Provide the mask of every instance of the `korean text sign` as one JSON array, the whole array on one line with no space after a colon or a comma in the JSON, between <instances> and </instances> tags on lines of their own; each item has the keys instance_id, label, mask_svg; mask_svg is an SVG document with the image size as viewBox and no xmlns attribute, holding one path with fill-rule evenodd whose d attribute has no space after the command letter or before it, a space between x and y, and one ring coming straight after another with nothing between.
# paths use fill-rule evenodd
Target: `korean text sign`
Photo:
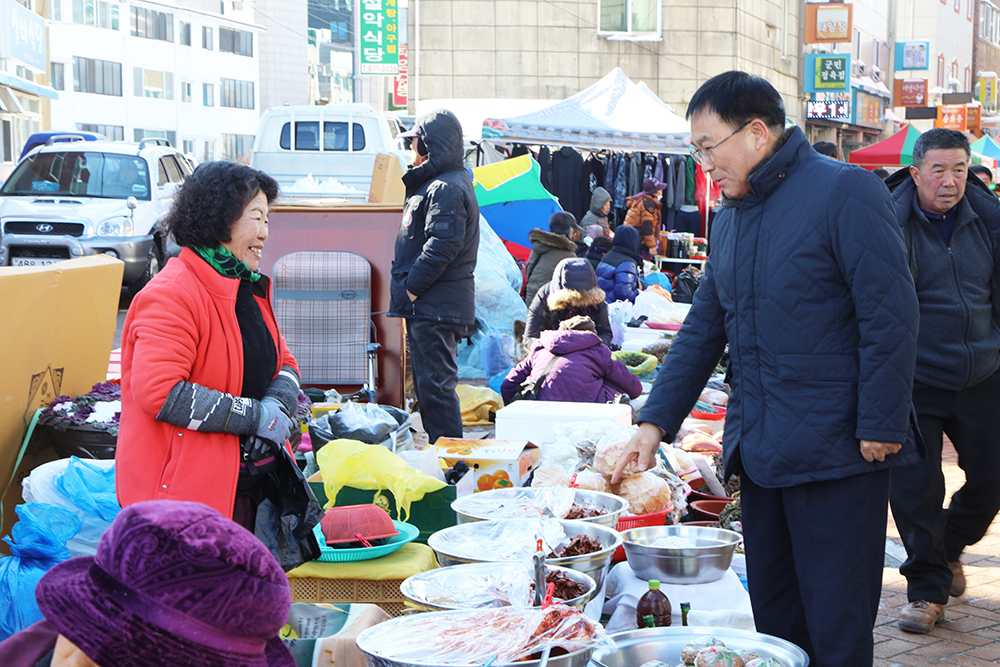
<instances>
[{"instance_id":1,"label":"korean text sign","mask_svg":"<svg viewBox=\"0 0 1000 667\"><path fill-rule=\"evenodd\" d=\"M45 36L45 22L43 18L16 2L9 1L4 8L8 15L7 27L8 31L7 37L10 50L9 56L36 70L44 72L47 68Z\"/></svg>"},{"instance_id":2,"label":"korean text sign","mask_svg":"<svg viewBox=\"0 0 1000 667\"><path fill-rule=\"evenodd\" d=\"M851 68L850 55L846 54L806 54L805 79L805 92L846 92L850 90L850 76Z\"/></svg>"},{"instance_id":3,"label":"korean text sign","mask_svg":"<svg viewBox=\"0 0 1000 667\"><path fill-rule=\"evenodd\" d=\"M361 56L360 74L365 75L395 75L399 74L398 31L398 0L360 0L359 21L359 45Z\"/></svg>"}]
</instances>

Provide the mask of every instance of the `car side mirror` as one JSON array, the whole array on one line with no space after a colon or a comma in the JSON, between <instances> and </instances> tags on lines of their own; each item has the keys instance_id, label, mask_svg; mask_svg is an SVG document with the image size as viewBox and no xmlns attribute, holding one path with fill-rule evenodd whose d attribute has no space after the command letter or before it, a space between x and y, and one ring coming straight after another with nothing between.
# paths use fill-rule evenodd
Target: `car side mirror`
<instances>
[{"instance_id":1,"label":"car side mirror","mask_svg":"<svg viewBox=\"0 0 1000 667\"><path fill-rule=\"evenodd\" d=\"M133 196L128 196L126 202L127 208L133 211L138 207L138 202L137 198Z\"/></svg>"}]
</instances>

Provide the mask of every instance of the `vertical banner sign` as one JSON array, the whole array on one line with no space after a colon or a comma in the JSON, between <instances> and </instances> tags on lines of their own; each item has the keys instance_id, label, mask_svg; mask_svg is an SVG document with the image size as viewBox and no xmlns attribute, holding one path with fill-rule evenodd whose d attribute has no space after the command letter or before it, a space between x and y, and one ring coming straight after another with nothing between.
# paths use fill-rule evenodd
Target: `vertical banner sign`
<instances>
[{"instance_id":1,"label":"vertical banner sign","mask_svg":"<svg viewBox=\"0 0 1000 667\"><path fill-rule=\"evenodd\" d=\"M45 30L45 20L41 17L17 2L8 2L6 6L7 19L7 43L9 47L9 53L3 55L17 60L29 67L40 72L45 72L48 67L46 57Z\"/></svg>"},{"instance_id":2,"label":"vertical banner sign","mask_svg":"<svg viewBox=\"0 0 1000 667\"><path fill-rule=\"evenodd\" d=\"M997 101L997 74L994 72L983 72L980 76L980 81L979 100L982 105L986 107L991 107L995 105Z\"/></svg>"},{"instance_id":3,"label":"vertical banner sign","mask_svg":"<svg viewBox=\"0 0 1000 667\"><path fill-rule=\"evenodd\" d=\"M407 88L408 80L408 56L406 44L400 44L398 58L399 62L399 73L394 77L393 98L393 106L399 108L403 108L407 107L408 101L408 92Z\"/></svg>"},{"instance_id":4,"label":"vertical banner sign","mask_svg":"<svg viewBox=\"0 0 1000 667\"><path fill-rule=\"evenodd\" d=\"M849 54L807 54L805 67L806 77L804 84L804 92L848 92L850 88L850 75L851 67Z\"/></svg>"},{"instance_id":5,"label":"vertical banner sign","mask_svg":"<svg viewBox=\"0 0 1000 667\"><path fill-rule=\"evenodd\" d=\"M361 53L360 74L365 75L397 75L399 71L398 42L398 13L397 0L360 0L360 22L359 38Z\"/></svg>"}]
</instances>

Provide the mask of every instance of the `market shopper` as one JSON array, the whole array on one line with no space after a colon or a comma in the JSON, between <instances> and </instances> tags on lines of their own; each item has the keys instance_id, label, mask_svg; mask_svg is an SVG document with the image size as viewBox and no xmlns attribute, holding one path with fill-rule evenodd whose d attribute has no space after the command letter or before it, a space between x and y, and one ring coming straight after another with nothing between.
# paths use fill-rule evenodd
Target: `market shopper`
<instances>
[{"instance_id":1,"label":"market shopper","mask_svg":"<svg viewBox=\"0 0 1000 667\"><path fill-rule=\"evenodd\" d=\"M578 245L572 237L581 230L571 212L557 211L551 215L548 224L549 232L536 227L529 232L529 239L532 243L532 249L525 268L526 272L525 301L530 305L535 295L541 287L550 281L557 264L564 259L578 256Z\"/></svg>"},{"instance_id":2,"label":"market shopper","mask_svg":"<svg viewBox=\"0 0 1000 667\"><path fill-rule=\"evenodd\" d=\"M527 379L540 380L538 400L548 401L608 403L623 395L635 400L643 393L641 383L624 362L612 358L610 350L596 334L594 321L585 316L574 316L560 323L558 331L544 331L527 357L508 373L501 386L501 394L506 405L510 403L521 385Z\"/></svg>"},{"instance_id":3,"label":"market shopper","mask_svg":"<svg viewBox=\"0 0 1000 667\"><path fill-rule=\"evenodd\" d=\"M589 261L596 271L598 264L602 261L605 256L613 247L613 241L611 237L599 236L593 240L585 257Z\"/></svg>"},{"instance_id":4,"label":"market shopper","mask_svg":"<svg viewBox=\"0 0 1000 667\"><path fill-rule=\"evenodd\" d=\"M980 164L981 165L973 165L968 168L969 175L975 176L982 182L992 191L993 187L993 175L992 170L984 165Z\"/></svg>"},{"instance_id":5,"label":"market shopper","mask_svg":"<svg viewBox=\"0 0 1000 667\"><path fill-rule=\"evenodd\" d=\"M921 311L912 402L929 455L926 460L892 471L891 508L908 557L899 570L906 578L909 604L899 614L900 629L924 634L944 619L949 594L959 597L966 589L960 557L964 549L982 539L1000 509L1000 327L1000 255L1000 202L975 176L969 177L970 146L964 133L936 127L919 136L913 148L913 166L894 175L888 181L903 232ZM945 483L942 466L943 433L951 439L967 479L944 510Z\"/></svg>"},{"instance_id":6,"label":"market shopper","mask_svg":"<svg viewBox=\"0 0 1000 667\"><path fill-rule=\"evenodd\" d=\"M122 404L116 461L116 489L122 507L145 500L170 499L202 502L257 534L289 569L319 556L319 548L311 529L323 515L287 449L287 440L299 424L296 417L299 389L298 367L278 328L272 305L270 280L260 272L261 253L268 238L268 208L277 196L278 184L265 173L234 162L204 162L186 179L177 194L165 223L182 250L132 301L122 333Z\"/></svg>"},{"instance_id":7,"label":"market shopper","mask_svg":"<svg viewBox=\"0 0 1000 667\"><path fill-rule=\"evenodd\" d=\"M668 185L648 177L643 183L642 191L626 199L627 211L623 224L635 228L641 233L641 256L651 262L656 253L659 235L661 228L661 215L662 205L660 201L663 189Z\"/></svg>"},{"instance_id":8,"label":"market shopper","mask_svg":"<svg viewBox=\"0 0 1000 667\"><path fill-rule=\"evenodd\" d=\"M453 113L444 109L433 111L418 118L412 130L400 136L409 137L416 157L411 169L403 177L406 199L391 270L390 317L405 318L415 392L423 425L432 444L440 437L462 438L463 432L460 402L456 390L458 375L456 360L457 344L475 321L475 289L474 278L479 242L479 210L470 173L463 164L463 138L461 124Z\"/></svg>"},{"instance_id":9,"label":"market shopper","mask_svg":"<svg viewBox=\"0 0 1000 667\"><path fill-rule=\"evenodd\" d=\"M622 301L634 302L642 286L640 279L640 270L642 259L639 253L641 239L637 229L623 225L617 232L613 240L613 247L596 267L598 284L605 293L607 302Z\"/></svg>"},{"instance_id":10,"label":"market shopper","mask_svg":"<svg viewBox=\"0 0 1000 667\"><path fill-rule=\"evenodd\" d=\"M741 505L749 591L757 630L801 645L816 667L854 667L873 664L873 628L880 601L890 473L920 458L917 434L911 424L911 383L916 352L917 302L889 192L871 173L816 154L798 127L786 130L783 100L767 80L741 72L727 72L710 79L693 96L686 113L691 120L692 154L723 191L724 205L713 226L713 251L690 310L639 417L640 426L619 462L614 477L619 480L629 463L647 470L662 440L670 443L714 370L728 340L732 373L724 443L725 475L741 474Z\"/></svg>"},{"instance_id":11,"label":"market shopper","mask_svg":"<svg viewBox=\"0 0 1000 667\"><path fill-rule=\"evenodd\" d=\"M287 620L292 600L287 579L272 555L252 534L207 506L194 502L150 501L124 507L101 538L95 555L73 558L53 566L36 585L35 595L44 619L0 643L0 665L7 667L129 667L159 665L173 667L295 667L296 663L277 634Z\"/></svg>"},{"instance_id":12,"label":"market shopper","mask_svg":"<svg viewBox=\"0 0 1000 667\"><path fill-rule=\"evenodd\" d=\"M598 186L592 192L589 209L582 219L580 223L583 228L589 231L590 225L596 225L601 228L604 236L610 236L611 232L607 217L610 211L612 203L612 196L602 187Z\"/></svg>"},{"instance_id":13,"label":"market shopper","mask_svg":"<svg viewBox=\"0 0 1000 667\"><path fill-rule=\"evenodd\" d=\"M604 293L598 286L595 272L590 262L582 258L569 258L561 261L556 267L552 279L537 292L529 307L523 342L524 349L530 350L543 331L558 329L562 322L576 316L586 316L595 322L597 335L606 346L611 344L613 334Z\"/></svg>"}]
</instances>

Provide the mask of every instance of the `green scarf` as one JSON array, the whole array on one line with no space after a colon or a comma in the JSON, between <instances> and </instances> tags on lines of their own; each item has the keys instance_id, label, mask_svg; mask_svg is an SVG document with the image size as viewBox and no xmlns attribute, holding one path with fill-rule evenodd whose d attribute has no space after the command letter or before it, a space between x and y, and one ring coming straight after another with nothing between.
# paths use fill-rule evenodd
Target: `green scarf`
<instances>
[{"instance_id":1,"label":"green scarf","mask_svg":"<svg viewBox=\"0 0 1000 667\"><path fill-rule=\"evenodd\" d=\"M237 258L226 248L219 246L214 248L204 247L192 247L191 249L200 256L218 272L225 277L244 279L255 282L261 278L261 273L252 270L242 261Z\"/></svg>"}]
</instances>

